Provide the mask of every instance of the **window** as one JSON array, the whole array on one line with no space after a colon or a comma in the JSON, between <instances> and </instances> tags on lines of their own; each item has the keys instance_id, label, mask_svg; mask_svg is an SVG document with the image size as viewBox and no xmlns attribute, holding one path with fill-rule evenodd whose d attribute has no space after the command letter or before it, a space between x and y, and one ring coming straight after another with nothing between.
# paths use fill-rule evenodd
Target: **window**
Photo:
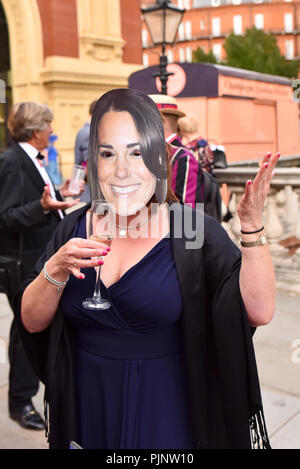
<instances>
[{"instance_id":1,"label":"window","mask_svg":"<svg viewBox=\"0 0 300 469\"><path fill-rule=\"evenodd\" d=\"M284 14L284 28L285 32L292 32L293 30L293 14L291 13L288 13Z\"/></svg>"},{"instance_id":2,"label":"window","mask_svg":"<svg viewBox=\"0 0 300 469\"><path fill-rule=\"evenodd\" d=\"M147 47L148 45L148 34L146 29L143 29L142 32L142 47Z\"/></svg>"},{"instance_id":3,"label":"window","mask_svg":"<svg viewBox=\"0 0 300 469\"><path fill-rule=\"evenodd\" d=\"M221 2L221 0L211 0L212 7L213 5L215 7L220 6Z\"/></svg>"},{"instance_id":4,"label":"window","mask_svg":"<svg viewBox=\"0 0 300 469\"><path fill-rule=\"evenodd\" d=\"M178 30L179 41L180 40L184 40L185 38L185 32L184 23L180 23Z\"/></svg>"},{"instance_id":5,"label":"window","mask_svg":"<svg viewBox=\"0 0 300 469\"><path fill-rule=\"evenodd\" d=\"M185 62L185 49L183 48L179 48L179 62Z\"/></svg>"},{"instance_id":6,"label":"window","mask_svg":"<svg viewBox=\"0 0 300 469\"><path fill-rule=\"evenodd\" d=\"M192 48L190 47L186 47L186 52L185 50L186 56L186 62L192 62Z\"/></svg>"},{"instance_id":7,"label":"window","mask_svg":"<svg viewBox=\"0 0 300 469\"><path fill-rule=\"evenodd\" d=\"M255 27L258 29L263 29L264 27L264 15L262 14L256 14L254 18Z\"/></svg>"},{"instance_id":8,"label":"window","mask_svg":"<svg viewBox=\"0 0 300 469\"><path fill-rule=\"evenodd\" d=\"M178 8L185 9L190 9L190 0L178 0L177 4Z\"/></svg>"},{"instance_id":9,"label":"window","mask_svg":"<svg viewBox=\"0 0 300 469\"><path fill-rule=\"evenodd\" d=\"M219 61L222 59L222 45L220 44L214 44L212 50L213 50L213 54L214 54L218 62Z\"/></svg>"},{"instance_id":10,"label":"window","mask_svg":"<svg viewBox=\"0 0 300 469\"><path fill-rule=\"evenodd\" d=\"M292 40L286 40L285 43L285 55L286 59L293 59L294 57L294 41Z\"/></svg>"},{"instance_id":11,"label":"window","mask_svg":"<svg viewBox=\"0 0 300 469\"><path fill-rule=\"evenodd\" d=\"M167 55L168 63L172 63L173 61L173 52L170 48L167 52Z\"/></svg>"},{"instance_id":12,"label":"window","mask_svg":"<svg viewBox=\"0 0 300 469\"><path fill-rule=\"evenodd\" d=\"M185 24L185 38L187 39L191 39L192 37L192 28L191 21L186 21Z\"/></svg>"},{"instance_id":13,"label":"window","mask_svg":"<svg viewBox=\"0 0 300 469\"><path fill-rule=\"evenodd\" d=\"M232 0L232 4L235 5L241 4L241 0Z\"/></svg>"},{"instance_id":14,"label":"window","mask_svg":"<svg viewBox=\"0 0 300 469\"><path fill-rule=\"evenodd\" d=\"M203 30L201 31L205 30L205 22L202 18L202 20L200 20L200 30Z\"/></svg>"},{"instance_id":15,"label":"window","mask_svg":"<svg viewBox=\"0 0 300 469\"><path fill-rule=\"evenodd\" d=\"M233 20L233 28L234 34L238 35L242 35L242 17L239 15L234 15Z\"/></svg>"},{"instance_id":16,"label":"window","mask_svg":"<svg viewBox=\"0 0 300 469\"><path fill-rule=\"evenodd\" d=\"M218 17L213 17L212 20L212 35L215 36L220 36L221 34L221 27L220 18Z\"/></svg>"},{"instance_id":17,"label":"window","mask_svg":"<svg viewBox=\"0 0 300 469\"><path fill-rule=\"evenodd\" d=\"M264 1L262 0L254 0L254 3L261 3Z\"/></svg>"},{"instance_id":18,"label":"window","mask_svg":"<svg viewBox=\"0 0 300 469\"><path fill-rule=\"evenodd\" d=\"M144 67L148 67L149 65L149 57L147 53L143 53L142 58Z\"/></svg>"}]
</instances>

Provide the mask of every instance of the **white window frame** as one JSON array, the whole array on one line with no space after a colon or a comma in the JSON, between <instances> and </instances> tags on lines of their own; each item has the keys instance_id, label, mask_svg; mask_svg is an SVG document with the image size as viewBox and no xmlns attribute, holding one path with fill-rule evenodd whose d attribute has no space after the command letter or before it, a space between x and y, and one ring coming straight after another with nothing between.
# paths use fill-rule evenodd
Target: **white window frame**
<instances>
[{"instance_id":1,"label":"white window frame","mask_svg":"<svg viewBox=\"0 0 300 469\"><path fill-rule=\"evenodd\" d=\"M167 55L168 63L173 63L174 59L173 55L173 51L174 50L170 49L167 51Z\"/></svg>"},{"instance_id":2,"label":"white window frame","mask_svg":"<svg viewBox=\"0 0 300 469\"><path fill-rule=\"evenodd\" d=\"M213 7L217 7L221 5L221 0L211 0L211 3Z\"/></svg>"},{"instance_id":3,"label":"white window frame","mask_svg":"<svg viewBox=\"0 0 300 469\"><path fill-rule=\"evenodd\" d=\"M185 38L185 30L184 23L180 23L178 29L178 36L179 40L184 40Z\"/></svg>"},{"instance_id":4,"label":"white window frame","mask_svg":"<svg viewBox=\"0 0 300 469\"><path fill-rule=\"evenodd\" d=\"M293 13L285 13L284 16L284 31L288 33L292 32L293 30Z\"/></svg>"},{"instance_id":5,"label":"white window frame","mask_svg":"<svg viewBox=\"0 0 300 469\"><path fill-rule=\"evenodd\" d=\"M146 29L142 29L142 45L143 47L147 47L148 45L148 33Z\"/></svg>"},{"instance_id":6,"label":"white window frame","mask_svg":"<svg viewBox=\"0 0 300 469\"><path fill-rule=\"evenodd\" d=\"M243 34L243 30L242 17L241 15L234 15L233 18L233 30L234 34L238 35L242 35Z\"/></svg>"},{"instance_id":7,"label":"white window frame","mask_svg":"<svg viewBox=\"0 0 300 469\"><path fill-rule=\"evenodd\" d=\"M180 63L184 63L185 61L185 49L181 47L180 49L179 47L179 61Z\"/></svg>"},{"instance_id":8,"label":"white window frame","mask_svg":"<svg viewBox=\"0 0 300 469\"><path fill-rule=\"evenodd\" d=\"M241 4L242 0L232 0L232 4L234 5L238 5Z\"/></svg>"},{"instance_id":9,"label":"white window frame","mask_svg":"<svg viewBox=\"0 0 300 469\"><path fill-rule=\"evenodd\" d=\"M217 44L213 44L212 49L212 51L216 58L218 62L222 60L222 44L218 43Z\"/></svg>"},{"instance_id":10,"label":"white window frame","mask_svg":"<svg viewBox=\"0 0 300 469\"><path fill-rule=\"evenodd\" d=\"M185 31L185 38L188 39L192 39L192 25L191 21L185 21L185 29L184 27Z\"/></svg>"},{"instance_id":11,"label":"white window frame","mask_svg":"<svg viewBox=\"0 0 300 469\"><path fill-rule=\"evenodd\" d=\"M259 14L255 14L254 18L254 22L256 29L264 29L264 15L261 13L257 13Z\"/></svg>"},{"instance_id":12,"label":"white window frame","mask_svg":"<svg viewBox=\"0 0 300 469\"><path fill-rule=\"evenodd\" d=\"M285 55L286 59L292 60L294 57L294 40L292 39L287 39L289 40L285 40Z\"/></svg>"},{"instance_id":13,"label":"white window frame","mask_svg":"<svg viewBox=\"0 0 300 469\"><path fill-rule=\"evenodd\" d=\"M149 67L149 56L148 54L144 52L142 55L143 66L146 68Z\"/></svg>"},{"instance_id":14,"label":"white window frame","mask_svg":"<svg viewBox=\"0 0 300 469\"><path fill-rule=\"evenodd\" d=\"M191 63L192 61L192 47L188 46L187 45L185 52L186 62Z\"/></svg>"},{"instance_id":15,"label":"white window frame","mask_svg":"<svg viewBox=\"0 0 300 469\"><path fill-rule=\"evenodd\" d=\"M206 20L202 19L200 21L200 29L201 31L205 30L205 21Z\"/></svg>"},{"instance_id":16,"label":"white window frame","mask_svg":"<svg viewBox=\"0 0 300 469\"><path fill-rule=\"evenodd\" d=\"M215 37L217 37L221 35L221 21L220 17L212 17L212 35Z\"/></svg>"}]
</instances>

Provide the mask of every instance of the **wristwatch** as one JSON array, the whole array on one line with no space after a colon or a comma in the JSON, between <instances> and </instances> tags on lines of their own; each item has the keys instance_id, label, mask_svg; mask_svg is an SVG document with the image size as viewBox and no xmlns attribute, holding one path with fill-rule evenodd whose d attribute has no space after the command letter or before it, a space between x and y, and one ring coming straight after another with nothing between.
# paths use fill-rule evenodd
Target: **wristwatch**
<instances>
[{"instance_id":1,"label":"wristwatch","mask_svg":"<svg viewBox=\"0 0 300 469\"><path fill-rule=\"evenodd\" d=\"M242 241L242 238L240 238L240 242L241 246L245 247L249 247L262 246L266 244L267 240L265 235L261 235L256 241L252 241L248 242Z\"/></svg>"}]
</instances>

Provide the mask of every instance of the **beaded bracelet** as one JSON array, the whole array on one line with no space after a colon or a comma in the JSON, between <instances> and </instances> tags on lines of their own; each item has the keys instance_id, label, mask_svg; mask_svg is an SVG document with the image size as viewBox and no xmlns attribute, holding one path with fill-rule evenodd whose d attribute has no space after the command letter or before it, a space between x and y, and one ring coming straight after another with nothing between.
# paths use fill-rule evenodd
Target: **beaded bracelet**
<instances>
[{"instance_id":1,"label":"beaded bracelet","mask_svg":"<svg viewBox=\"0 0 300 469\"><path fill-rule=\"evenodd\" d=\"M68 278L65 282L60 282L52 278L48 273L46 267L48 261L46 262L45 262L43 270L44 276L48 281L58 287L57 293L58 292L59 294L61 287L66 285L69 279L69 275Z\"/></svg>"}]
</instances>

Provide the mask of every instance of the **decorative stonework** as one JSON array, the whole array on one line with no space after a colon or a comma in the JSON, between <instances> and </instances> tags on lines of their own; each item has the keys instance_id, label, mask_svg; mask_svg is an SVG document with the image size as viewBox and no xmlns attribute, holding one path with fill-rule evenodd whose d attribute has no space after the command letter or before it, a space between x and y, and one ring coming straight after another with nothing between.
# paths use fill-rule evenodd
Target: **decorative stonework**
<instances>
[{"instance_id":1,"label":"decorative stonework","mask_svg":"<svg viewBox=\"0 0 300 469\"><path fill-rule=\"evenodd\" d=\"M38 6L36 0L2 0L2 2L8 25L12 71L12 82L13 98L14 102L31 99L39 100L41 96L41 89L39 73L43 63L42 50L42 38L41 25Z\"/></svg>"},{"instance_id":2,"label":"decorative stonework","mask_svg":"<svg viewBox=\"0 0 300 469\"><path fill-rule=\"evenodd\" d=\"M80 52L80 57L48 56L44 61L43 52L43 39L40 15L37 0L1 0L7 20L9 33L12 70L13 102L30 101L45 102L53 109L54 115L53 129L58 136L57 147L59 154L60 169L64 177L69 177L70 169L74 161L74 146L76 133L88 118L88 109L91 102L110 89L128 86L128 76L143 66L139 65L122 63L122 49L124 42L121 36L120 5L118 0L77 0L78 36Z\"/></svg>"},{"instance_id":3,"label":"decorative stonework","mask_svg":"<svg viewBox=\"0 0 300 469\"><path fill-rule=\"evenodd\" d=\"M113 61L122 61L122 51L123 41L110 40L106 39L102 39L87 37L80 38L81 50L81 55L95 60L104 62Z\"/></svg>"}]
</instances>

